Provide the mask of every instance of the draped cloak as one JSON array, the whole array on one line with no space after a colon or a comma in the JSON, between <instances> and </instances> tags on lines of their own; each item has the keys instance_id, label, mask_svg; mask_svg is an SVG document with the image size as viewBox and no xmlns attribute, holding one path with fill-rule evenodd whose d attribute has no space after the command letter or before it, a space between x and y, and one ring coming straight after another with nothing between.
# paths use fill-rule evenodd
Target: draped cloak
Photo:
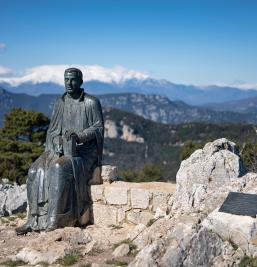
<instances>
[{"instance_id":1,"label":"draped cloak","mask_svg":"<svg viewBox=\"0 0 257 267\"><path fill-rule=\"evenodd\" d=\"M45 229L49 223L49 217L59 218L57 223L59 227L72 225L83 213L89 206L88 181L91 179L94 168L101 165L104 135L104 126L101 105L98 99L87 94L82 90L81 97L77 100L73 100L65 93L62 97L58 99L54 107L50 124L47 133L45 152L33 163L29 171L27 184L28 192L28 200L30 215L38 218L42 217L44 220L37 220L35 228L40 229ZM79 137L81 143L76 145L76 156L58 156L57 152L59 143L59 138L69 129L74 130ZM56 163L61 163L61 170L56 171L57 167ZM62 158L64 163L62 165Z\"/></svg>"}]
</instances>

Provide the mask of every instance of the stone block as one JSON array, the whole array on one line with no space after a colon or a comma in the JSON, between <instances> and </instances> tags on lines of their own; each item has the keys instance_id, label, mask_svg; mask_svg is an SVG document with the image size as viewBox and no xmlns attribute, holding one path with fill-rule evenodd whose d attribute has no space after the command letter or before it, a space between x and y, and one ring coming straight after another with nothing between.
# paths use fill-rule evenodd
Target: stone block
<instances>
[{"instance_id":1,"label":"stone block","mask_svg":"<svg viewBox=\"0 0 257 267\"><path fill-rule=\"evenodd\" d=\"M91 198L93 202L103 201L103 194L104 186L102 185L92 185L90 188L91 194Z\"/></svg>"},{"instance_id":2,"label":"stone block","mask_svg":"<svg viewBox=\"0 0 257 267\"><path fill-rule=\"evenodd\" d=\"M147 224L150 220L154 218L154 215L151 213L147 211L141 210L132 210L127 213L127 220L129 223L138 224L142 224L147 225Z\"/></svg>"},{"instance_id":3,"label":"stone block","mask_svg":"<svg viewBox=\"0 0 257 267\"><path fill-rule=\"evenodd\" d=\"M103 181L103 183L112 183L113 181L117 181L118 179L118 171L116 166L107 165L103 165L101 168L101 177Z\"/></svg>"},{"instance_id":4,"label":"stone block","mask_svg":"<svg viewBox=\"0 0 257 267\"><path fill-rule=\"evenodd\" d=\"M169 198L169 194L168 193L160 192L153 192L152 206L152 210L155 212L157 208L166 204L167 204L168 198Z\"/></svg>"},{"instance_id":5,"label":"stone block","mask_svg":"<svg viewBox=\"0 0 257 267\"><path fill-rule=\"evenodd\" d=\"M114 207L109 206L102 204L94 203L93 205L93 209L94 223L98 225L106 225L117 224L117 209Z\"/></svg>"},{"instance_id":6,"label":"stone block","mask_svg":"<svg viewBox=\"0 0 257 267\"><path fill-rule=\"evenodd\" d=\"M105 199L108 204L119 205L126 205L128 201L128 189L124 187L120 187L108 186L106 187L105 188L104 193Z\"/></svg>"},{"instance_id":7,"label":"stone block","mask_svg":"<svg viewBox=\"0 0 257 267\"><path fill-rule=\"evenodd\" d=\"M146 209L150 206L149 205L151 194L148 190L144 189L137 189L133 188L135 189L131 189L131 205L133 208Z\"/></svg>"}]
</instances>

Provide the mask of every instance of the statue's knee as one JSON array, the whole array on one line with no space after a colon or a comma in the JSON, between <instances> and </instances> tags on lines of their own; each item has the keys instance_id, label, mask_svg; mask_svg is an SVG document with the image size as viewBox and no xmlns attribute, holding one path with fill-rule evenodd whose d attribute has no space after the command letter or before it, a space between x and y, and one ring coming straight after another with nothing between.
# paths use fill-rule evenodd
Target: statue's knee
<instances>
[{"instance_id":1,"label":"statue's knee","mask_svg":"<svg viewBox=\"0 0 257 267\"><path fill-rule=\"evenodd\" d=\"M72 164L70 159L64 156L60 158L56 161L54 166L56 171L59 173L66 172L68 172L72 170Z\"/></svg>"}]
</instances>

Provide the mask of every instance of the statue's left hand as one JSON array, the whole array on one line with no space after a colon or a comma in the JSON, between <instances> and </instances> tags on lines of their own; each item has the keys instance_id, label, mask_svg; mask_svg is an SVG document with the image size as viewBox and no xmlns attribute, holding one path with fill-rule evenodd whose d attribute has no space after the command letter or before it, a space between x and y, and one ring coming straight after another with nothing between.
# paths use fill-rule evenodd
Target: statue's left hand
<instances>
[{"instance_id":1,"label":"statue's left hand","mask_svg":"<svg viewBox=\"0 0 257 267\"><path fill-rule=\"evenodd\" d=\"M74 136L77 143L79 143L79 137L76 132L72 129L69 129L68 131L67 129L64 135L64 136L68 142L70 140L72 136Z\"/></svg>"}]
</instances>

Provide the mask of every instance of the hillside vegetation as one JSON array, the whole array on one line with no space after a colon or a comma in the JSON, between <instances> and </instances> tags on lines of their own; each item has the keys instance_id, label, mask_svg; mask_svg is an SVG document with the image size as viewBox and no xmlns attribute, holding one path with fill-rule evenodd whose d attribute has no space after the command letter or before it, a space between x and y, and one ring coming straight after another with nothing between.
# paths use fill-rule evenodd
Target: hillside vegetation
<instances>
[{"instance_id":1,"label":"hillside vegetation","mask_svg":"<svg viewBox=\"0 0 257 267\"><path fill-rule=\"evenodd\" d=\"M104 110L105 121L111 121L115 124L120 125L128 125L133 131L133 133L138 135L143 138L144 142L129 142L120 138L105 138L104 151L104 163L109 164L117 165L121 176L126 180L139 182L146 181L175 181L176 172L178 171L181 160L187 158L195 149L200 148L207 142L224 137L234 142L239 145L248 170L255 170L257 159L257 139L255 127L252 125L228 124L219 125L199 123L192 123L176 125L170 125L158 123L148 120L136 115L115 109L110 108ZM30 165L44 150L43 144L45 139L46 131L49 119L41 113L26 111L19 109L14 109L11 113L6 116L4 126L1 130L0 153L0 177L8 178L21 183L25 182L28 169Z\"/></svg>"}]
</instances>

